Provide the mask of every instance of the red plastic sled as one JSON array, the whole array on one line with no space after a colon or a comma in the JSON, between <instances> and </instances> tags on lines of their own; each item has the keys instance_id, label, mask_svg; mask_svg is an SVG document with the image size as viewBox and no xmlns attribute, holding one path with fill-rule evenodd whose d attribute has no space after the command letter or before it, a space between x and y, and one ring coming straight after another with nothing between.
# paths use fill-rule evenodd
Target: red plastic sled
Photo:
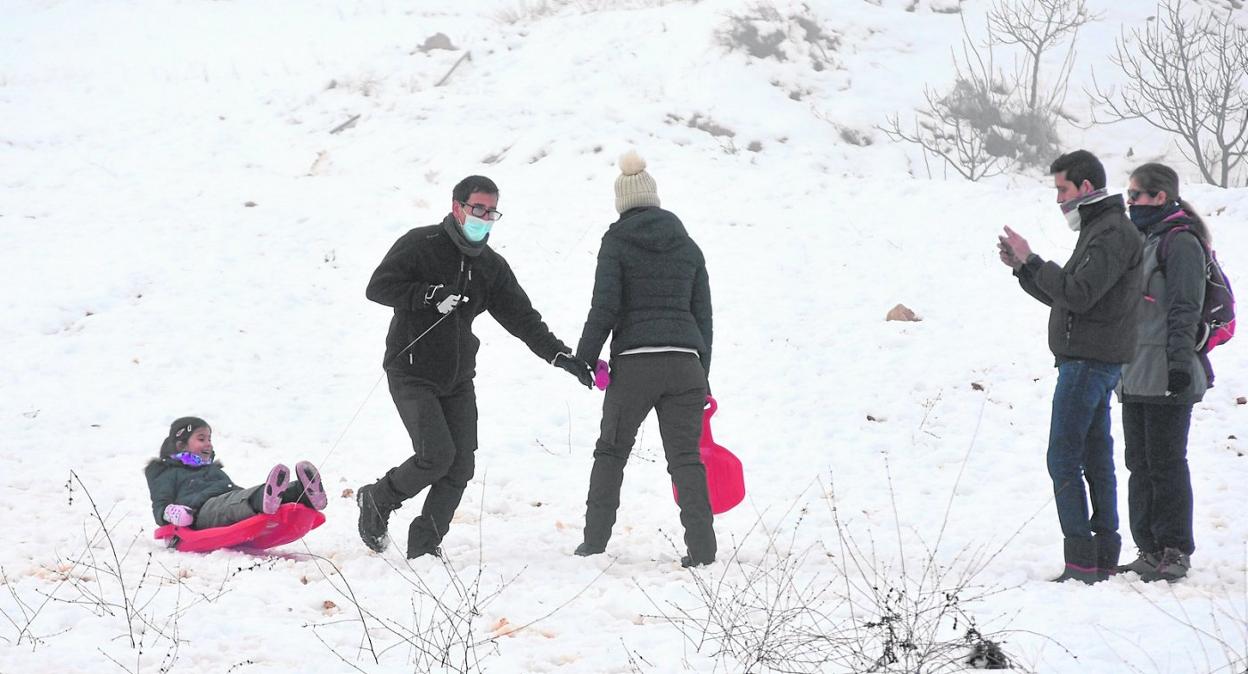
<instances>
[{"instance_id":1,"label":"red plastic sled","mask_svg":"<svg viewBox=\"0 0 1248 674\"><path fill-rule=\"evenodd\" d=\"M701 458L706 470L709 499L713 514L720 514L733 508L744 499L745 489L742 462L726 448L715 443L713 439L710 421L718 406L714 398L707 396L709 407L704 410L701 439L699 444ZM673 484L673 496L678 498L677 488Z\"/></svg>"},{"instance_id":2,"label":"red plastic sled","mask_svg":"<svg viewBox=\"0 0 1248 674\"><path fill-rule=\"evenodd\" d=\"M322 513L301 504L289 503L280 506L275 514L259 514L228 526L200 530L168 524L155 529L154 538L158 540L167 540L169 546L183 552L204 552L231 547L244 547L252 549L265 549L285 544L300 539L309 531L320 526L326 519Z\"/></svg>"}]
</instances>

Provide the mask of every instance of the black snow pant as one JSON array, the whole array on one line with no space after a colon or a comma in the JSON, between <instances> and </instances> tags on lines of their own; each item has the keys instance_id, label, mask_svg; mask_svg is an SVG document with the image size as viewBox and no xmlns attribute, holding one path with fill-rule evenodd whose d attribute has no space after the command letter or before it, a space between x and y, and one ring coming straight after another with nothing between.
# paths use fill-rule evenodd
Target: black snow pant
<instances>
[{"instance_id":1,"label":"black snow pant","mask_svg":"<svg viewBox=\"0 0 1248 674\"><path fill-rule=\"evenodd\" d=\"M713 561L717 551L708 494L705 468L701 461L699 445L707 387L705 374L697 355L680 352L620 355L613 360L610 385L605 392L600 437L596 444L586 506L584 542L594 548L605 548L616 518L625 466L641 424L652 409L656 411L669 474L678 492L678 505L688 553L697 562Z\"/></svg>"},{"instance_id":2,"label":"black snow pant","mask_svg":"<svg viewBox=\"0 0 1248 674\"><path fill-rule=\"evenodd\" d=\"M404 373L388 372L388 383L393 401L412 442L413 455L399 465L389 470L377 484L376 497L378 506L394 508L428 488L421 513L409 526L408 557L434 552L446 533L468 483L474 475L476 450L478 445L475 388L471 380L461 382L448 392L439 391L427 382Z\"/></svg>"},{"instance_id":3,"label":"black snow pant","mask_svg":"<svg viewBox=\"0 0 1248 674\"><path fill-rule=\"evenodd\" d=\"M1193 404L1173 404L1124 403L1122 407L1125 445L1125 462L1130 475L1128 483L1128 497L1130 528L1136 546L1143 552L1161 553L1168 546L1190 555L1194 552L1193 519L1193 494L1187 457L1187 443Z\"/></svg>"}]
</instances>

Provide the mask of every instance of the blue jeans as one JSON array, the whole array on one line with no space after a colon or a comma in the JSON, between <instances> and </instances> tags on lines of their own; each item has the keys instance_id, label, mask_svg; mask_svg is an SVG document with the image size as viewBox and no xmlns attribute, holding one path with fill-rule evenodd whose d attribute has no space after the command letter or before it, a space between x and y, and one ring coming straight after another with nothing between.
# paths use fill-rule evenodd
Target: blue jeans
<instances>
[{"instance_id":1,"label":"blue jeans","mask_svg":"<svg viewBox=\"0 0 1248 674\"><path fill-rule=\"evenodd\" d=\"M1110 414L1110 396L1121 375L1121 365L1088 360L1074 360L1061 363L1053 401L1047 464L1053 485L1058 516L1064 537L1089 539L1095 534L1119 540L1117 502ZM1091 502L1091 518L1089 514L1089 493Z\"/></svg>"}]
</instances>

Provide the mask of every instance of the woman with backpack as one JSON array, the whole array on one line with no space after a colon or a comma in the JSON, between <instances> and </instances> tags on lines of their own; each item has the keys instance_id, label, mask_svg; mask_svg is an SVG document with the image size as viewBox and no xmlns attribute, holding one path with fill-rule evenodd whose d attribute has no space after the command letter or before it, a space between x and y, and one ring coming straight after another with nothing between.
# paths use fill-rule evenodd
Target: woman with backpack
<instances>
[{"instance_id":1,"label":"woman with backpack","mask_svg":"<svg viewBox=\"0 0 1248 674\"><path fill-rule=\"evenodd\" d=\"M1138 166L1130 176L1128 193L1129 216L1146 239L1143 258L1144 296L1139 312L1137 351L1133 361L1124 366L1119 392L1125 438L1125 461L1129 472L1128 493L1130 529L1139 553L1135 560L1118 570L1136 572L1144 581L1174 581L1186 575L1194 549L1192 488L1186 452L1193 405L1200 401L1212 381L1212 373L1199 348L1210 238L1207 227L1190 205L1179 196L1179 179L1174 169L1156 162Z\"/></svg>"}]
</instances>

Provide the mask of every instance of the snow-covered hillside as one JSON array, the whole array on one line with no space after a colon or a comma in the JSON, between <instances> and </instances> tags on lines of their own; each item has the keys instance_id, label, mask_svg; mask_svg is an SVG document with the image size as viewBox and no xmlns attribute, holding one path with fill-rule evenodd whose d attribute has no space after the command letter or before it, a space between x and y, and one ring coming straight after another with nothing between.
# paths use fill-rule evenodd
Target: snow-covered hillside
<instances>
[{"instance_id":1,"label":"snow-covered hillside","mask_svg":"<svg viewBox=\"0 0 1248 674\"><path fill-rule=\"evenodd\" d=\"M823 611L873 648L871 586L907 588L907 601L936 601L950 591L963 618L928 620L933 636L958 642L970 617L1027 671L1241 671L1248 656L1248 521L1243 510L1248 424L1248 336L1215 351L1218 384L1195 409L1189 449L1196 500L1196 552L1190 577L1170 587L1122 577L1090 587L1045 582L1061 569L1061 543L1044 458L1055 373L1045 339L1046 308L1026 297L996 258L996 235L1006 224L1026 235L1041 255L1062 260L1074 244L1042 171L967 183L877 130L893 112L910 120L926 86L946 87L963 30L982 31L987 0L776 0L768 5L821 26L822 43L792 39L784 62L724 47L729 20L758 10L749 0L529 2L494 0L204 2L9 0L0 16L0 400L0 569L0 673L137 671L267 672L424 671L424 638L477 645L470 662L495 672L746 671L723 642L660 616L705 615L701 581ZM575 558L601 402L488 319L480 320L478 469L438 560L401 558L412 503L391 518L398 544L379 556L359 542L354 499L341 497L403 459L411 447L379 376L389 309L365 300L363 286L391 243L410 228L440 221L459 178L481 172L500 184L502 218L491 237L556 335L574 344L587 313L598 241L614 215L615 158L632 146L645 155L665 207L679 214L706 254L714 298L716 437L746 464L747 502L716 520L721 562L693 574L678 567L680 530L653 418L634 450L608 555ZM268 558L239 553L181 554L156 544L143 470L175 416L207 418L221 459L238 482L258 483L274 462L316 461L332 493L326 525ZM1248 190L1203 186L1166 136L1134 122L1062 129L1064 150L1085 147L1103 157L1116 190L1136 164L1159 159L1177 166L1232 279L1248 279ZM1067 110L1081 124L1091 119L1083 86L1116 80L1108 56L1121 29L1146 21L1150 8L1095 0L1103 19L1082 29ZM1126 478L1115 406L1120 509L1126 536ZM916 310L921 323L884 322L897 302ZM99 538L91 500L105 516L114 546ZM849 539L873 560L865 571L843 547ZM449 36L453 49L425 48L437 32ZM807 670L852 671L844 660Z\"/></svg>"}]
</instances>

